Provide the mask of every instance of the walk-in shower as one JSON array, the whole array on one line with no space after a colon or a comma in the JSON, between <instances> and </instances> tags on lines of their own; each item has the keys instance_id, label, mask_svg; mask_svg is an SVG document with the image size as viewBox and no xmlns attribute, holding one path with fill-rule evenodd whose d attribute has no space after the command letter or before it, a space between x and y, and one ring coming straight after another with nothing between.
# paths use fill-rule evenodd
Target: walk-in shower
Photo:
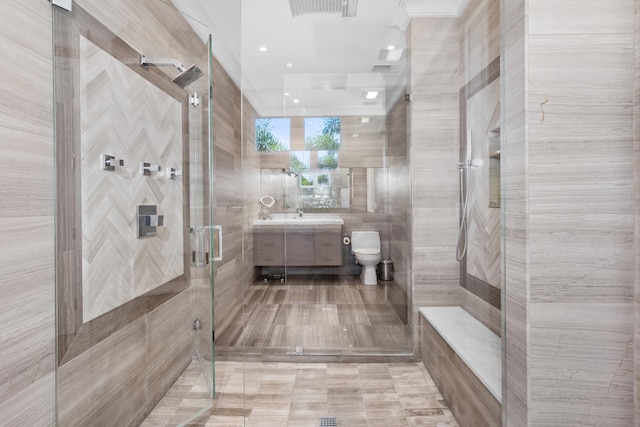
<instances>
[{"instance_id":1,"label":"walk-in shower","mask_svg":"<svg viewBox=\"0 0 640 427\"><path fill-rule=\"evenodd\" d=\"M195 64L187 67L181 64L178 60L170 58L148 58L144 55L140 55L140 65L146 66L150 65L161 66L172 66L178 69L181 72L171 80L182 88L186 87L200 78L203 74L202 70Z\"/></svg>"}]
</instances>

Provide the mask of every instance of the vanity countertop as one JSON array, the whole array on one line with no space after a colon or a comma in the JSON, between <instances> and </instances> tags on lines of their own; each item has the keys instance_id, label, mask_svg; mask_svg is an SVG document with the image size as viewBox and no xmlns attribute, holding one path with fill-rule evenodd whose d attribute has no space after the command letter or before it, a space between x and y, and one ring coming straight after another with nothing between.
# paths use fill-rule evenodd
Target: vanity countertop
<instances>
[{"instance_id":1,"label":"vanity countertop","mask_svg":"<svg viewBox=\"0 0 640 427\"><path fill-rule=\"evenodd\" d=\"M344 225L344 220L337 215L327 214L304 214L301 216L293 213L291 214L271 214L269 219L258 219L253 221L253 226L268 225L286 225L290 226L301 225L329 225L333 224Z\"/></svg>"}]
</instances>

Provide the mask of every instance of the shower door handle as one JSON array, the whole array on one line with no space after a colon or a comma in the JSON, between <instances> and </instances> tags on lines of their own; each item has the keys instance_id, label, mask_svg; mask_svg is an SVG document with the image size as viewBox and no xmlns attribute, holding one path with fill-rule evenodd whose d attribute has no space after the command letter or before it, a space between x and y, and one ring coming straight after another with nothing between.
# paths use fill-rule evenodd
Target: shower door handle
<instances>
[{"instance_id":1,"label":"shower door handle","mask_svg":"<svg viewBox=\"0 0 640 427\"><path fill-rule=\"evenodd\" d=\"M190 236L192 252L192 266L195 267L203 268L207 265L209 265L211 260L216 261L222 261L222 226L199 226L190 228ZM210 243L213 238L213 248ZM213 256L209 253L213 251Z\"/></svg>"},{"instance_id":2,"label":"shower door handle","mask_svg":"<svg viewBox=\"0 0 640 427\"><path fill-rule=\"evenodd\" d=\"M212 226L214 243L213 252L213 261L222 261L223 248L222 241L223 243L222 234L222 226L218 225L219 226Z\"/></svg>"}]
</instances>

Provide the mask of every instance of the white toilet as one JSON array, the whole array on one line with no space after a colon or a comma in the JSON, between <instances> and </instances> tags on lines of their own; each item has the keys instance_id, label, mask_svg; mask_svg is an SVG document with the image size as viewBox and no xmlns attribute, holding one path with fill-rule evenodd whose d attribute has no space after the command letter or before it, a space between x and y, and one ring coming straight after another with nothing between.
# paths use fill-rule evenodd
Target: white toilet
<instances>
[{"instance_id":1,"label":"white toilet","mask_svg":"<svg viewBox=\"0 0 640 427\"><path fill-rule=\"evenodd\" d=\"M352 251L355 255L357 263L362 266L361 277L363 285L377 285L376 265L381 261L382 257L380 246L380 237L378 232L374 231L355 231L351 233L351 243Z\"/></svg>"}]
</instances>

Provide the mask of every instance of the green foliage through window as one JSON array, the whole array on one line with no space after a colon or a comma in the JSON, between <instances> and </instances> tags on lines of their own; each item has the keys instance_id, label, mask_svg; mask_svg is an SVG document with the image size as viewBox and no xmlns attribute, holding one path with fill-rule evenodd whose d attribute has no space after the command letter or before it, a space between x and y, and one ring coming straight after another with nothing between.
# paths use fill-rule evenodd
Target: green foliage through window
<instances>
[{"instance_id":1,"label":"green foliage through window","mask_svg":"<svg viewBox=\"0 0 640 427\"><path fill-rule=\"evenodd\" d=\"M321 169L336 169L338 166L338 153L335 151L318 151L318 167Z\"/></svg>"},{"instance_id":2,"label":"green foliage through window","mask_svg":"<svg viewBox=\"0 0 640 427\"><path fill-rule=\"evenodd\" d=\"M255 131L256 147L257 151L275 152L282 151L288 151L288 147L289 141L283 142L276 136L275 131L276 131L275 126L276 122L282 129L282 131L287 132L286 126L290 127L289 123L290 123L289 119L280 119L260 118L255 120Z\"/></svg>"},{"instance_id":3,"label":"green foliage through window","mask_svg":"<svg viewBox=\"0 0 640 427\"><path fill-rule=\"evenodd\" d=\"M305 148L309 150L339 150L340 146L340 117L324 117L322 118L309 118L305 119Z\"/></svg>"},{"instance_id":4,"label":"green foliage through window","mask_svg":"<svg viewBox=\"0 0 640 427\"><path fill-rule=\"evenodd\" d=\"M291 170L295 171L299 171L310 170L310 161L309 152L302 152L296 151L298 152L291 152Z\"/></svg>"}]
</instances>

